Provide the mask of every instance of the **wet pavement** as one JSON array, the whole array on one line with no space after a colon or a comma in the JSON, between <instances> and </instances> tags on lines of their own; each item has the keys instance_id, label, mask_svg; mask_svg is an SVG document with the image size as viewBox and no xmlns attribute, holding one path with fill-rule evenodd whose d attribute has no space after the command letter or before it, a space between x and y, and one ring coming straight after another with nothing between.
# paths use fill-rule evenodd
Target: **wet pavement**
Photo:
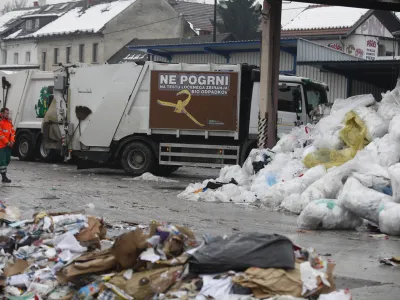
<instances>
[{"instance_id":1,"label":"wet pavement","mask_svg":"<svg viewBox=\"0 0 400 300\"><path fill-rule=\"evenodd\" d=\"M289 237L293 242L306 247L314 247L318 252L336 263L335 273L338 288L351 288L354 299L366 300L385 299L400 299L400 268L379 265L379 258L396 255L400 255L400 237L391 237L387 239L380 237L373 237L369 232L343 231L298 231L296 227L296 216L270 211L252 206L187 201L178 199L176 195L192 182L199 182L218 175L218 170L191 169L187 168L180 170L170 178L178 181L171 183L122 180L128 177L120 170L78 170L72 165L35 163L12 160L9 172L13 183L7 186L0 186L0 200L5 200L8 204L19 206L22 212L28 215L38 210L71 211L85 209L88 213L104 218L108 221L127 221L147 224L150 220L156 220L179 223L190 227L199 235L204 233L217 234L229 234L235 232L248 232L252 231L283 234Z\"/></svg>"}]
</instances>

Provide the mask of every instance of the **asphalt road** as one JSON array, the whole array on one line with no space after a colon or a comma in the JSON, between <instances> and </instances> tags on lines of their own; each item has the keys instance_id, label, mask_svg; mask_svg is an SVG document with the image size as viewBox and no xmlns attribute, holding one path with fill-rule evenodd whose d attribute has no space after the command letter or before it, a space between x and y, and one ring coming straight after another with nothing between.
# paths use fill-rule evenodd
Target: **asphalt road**
<instances>
[{"instance_id":1,"label":"asphalt road","mask_svg":"<svg viewBox=\"0 0 400 300\"><path fill-rule=\"evenodd\" d=\"M170 178L178 181L173 183L130 181L123 180L126 176L122 171L108 170L77 170L73 165L59 165L25 162L13 160L9 172L13 184L0 186L0 200L19 207L23 214L29 215L38 210L69 211L85 209L91 214L102 217L111 222L120 221L131 221L145 224L153 220L172 222L188 226L200 235L205 233L216 234L229 234L235 232L254 232L277 233L288 236L293 242L302 246L315 248L319 254L324 255L336 264L335 275L338 288L350 288L355 300L400 299L400 268L379 265L379 258L400 255L400 238L392 237L388 239L372 237L370 233L363 231L298 231L296 227L296 216L266 210L257 207L215 203L196 202L181 200L175 196L190 183L217 176L218 170L191 169L187 168L178 171Z\"/></svg>"}]
</instances>

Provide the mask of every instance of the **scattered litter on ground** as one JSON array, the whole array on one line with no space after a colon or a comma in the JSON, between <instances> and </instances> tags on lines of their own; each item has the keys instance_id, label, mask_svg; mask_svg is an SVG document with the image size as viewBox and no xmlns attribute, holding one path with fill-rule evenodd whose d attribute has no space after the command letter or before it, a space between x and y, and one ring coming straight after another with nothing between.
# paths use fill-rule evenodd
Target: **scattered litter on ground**
<instances>
[{"instance_id":1,"label":"scattered litter on ground","mask_svg":"<svg viewBox=\"0 0 400 300\"><path fill-rule=\"evenodd\" d=\"M333 264L318 256L312 248L307 249L294 245L287 237L275 234L245 233L236 233L230 236L216 237L206 235L199 240L188 227L153 221L147 226L131 222L122 222L118 225L111 225L82 211L53 213L48 211L38 211L29 219L22 219L18 209L0 202L0 221L2 225L0 236L0 295L8 299L22 300L47 299L189 299L226 299L249 300L271 298L277 300L294 300L320 296L334 291ZM114 230L120 229L123 233L107 239L107 229Z\"/></svg>"},{"instance_id":2,"label":"scattered litter on ground","mask_svg":"<svg viewBox=\"0 0 400 300\"><path fill-rule=\"evenodd\" d=\"M395 89L382 95L382 100L379 104L372 95L362 95L336 100L330 110L330 114L325 116L316 124L309 124L296 127L289 133L281 136L276 146L272 149L252 150L243 166L227 166L221 169L219 178L191 184L177 197L188 200L211 202L232 202L299 214L298 225L300 229L342 229L353 230L368 222L373 223L375 227L374 231L380 231L385 234L400 236L400 80Z\"/></svg>"},{"instance_id":3,"label":"scattered litter on ground","mask_svg":"<svg viewBox=\"0 0 400 300\"><path fill-rule=\"evenodd\" d=\"M176 183L180 181L165 178L163 177L156 176L150 173L145 173L142 175L137 177L123 178L121 179L124 181L150 181L157 182L172 183Z\"/></svg>"},{"instance_id":4,"label":"scattered litter on ground","mask_svg":"<svg viewBox=\"0 0 400 300\"><path fill-rule=\"evenodd\" d=\"M392 257L390 258L384 258L380 260L380 263L384 265L393 266L397 267L400 266L400 257Z\"/></svg>"}]
</instances>

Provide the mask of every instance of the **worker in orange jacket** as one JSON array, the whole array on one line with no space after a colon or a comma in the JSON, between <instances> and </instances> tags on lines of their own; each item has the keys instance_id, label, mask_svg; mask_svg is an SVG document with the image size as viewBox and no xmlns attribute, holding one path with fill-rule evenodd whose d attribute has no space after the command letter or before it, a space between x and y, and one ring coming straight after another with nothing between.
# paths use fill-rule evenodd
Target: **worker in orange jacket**
<instances>
[{"instance_id":1,"label":"worker in orange jacket","mask_svg":"<svg viewBox=\"0 0 400 300\"><path fill-rule=\"evenodd\" d=\"M11 151L13 145L15 141L15 131L11 121L9 118L9 108L2 108L0 111L0 171L3 183L11 183L11 180L7 178L7 168L10 162L11 158Z\"/></svg>"}]
</instances>

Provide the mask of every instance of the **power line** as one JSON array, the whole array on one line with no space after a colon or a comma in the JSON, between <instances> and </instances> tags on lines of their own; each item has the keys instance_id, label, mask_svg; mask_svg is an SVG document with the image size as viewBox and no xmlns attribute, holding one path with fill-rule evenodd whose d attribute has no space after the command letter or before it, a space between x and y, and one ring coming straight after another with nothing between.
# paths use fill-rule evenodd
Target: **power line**
<instances>
[{"instance_id":1,"label":"power line","mask_svg":"<svg viewBox=\"0 0 400 300\"><path fill-rule=\"evenodd\" d=\"M155 24L161 23L167 21L174 19L177 19L181 17L182 16L179 16L175 17L162 20L155 22L149 23L134 27L131 27L119 30L108 32L103 34L108 34L122 32L128 30L135 29L148 26Z\"/></svg>"}]
</instances>

